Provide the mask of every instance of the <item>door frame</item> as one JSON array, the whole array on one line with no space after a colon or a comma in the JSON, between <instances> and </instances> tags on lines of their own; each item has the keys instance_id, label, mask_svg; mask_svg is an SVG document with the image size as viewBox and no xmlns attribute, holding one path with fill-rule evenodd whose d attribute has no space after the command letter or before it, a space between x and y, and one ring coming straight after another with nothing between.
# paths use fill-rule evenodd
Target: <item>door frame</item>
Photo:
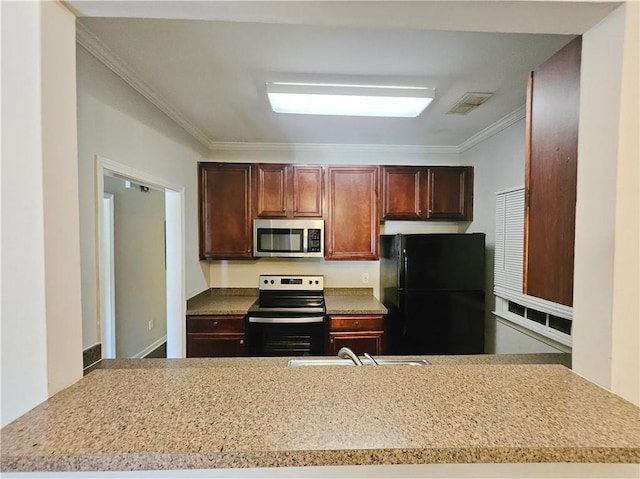
<instances>
[{"instance_id":1,"label":"door frame","mask_svg":"<svg viewBox=\"0 0 640 479\"><path fill-rule=\"evenodd\" d=\"M96 212L98 259L97 277L99 294L99 305L98 312L101 336L103 359L113 359L115 355L115 337L108 334L116 326L111 324L116 317L109 315L106 306L109 302L105 261L104 222L105 213L103 201L104 193L104 174L112 173L127 180L145 184L165 192L166 250L166 286L167 358L186 358L186 325L184 319L186 315L185 250L185 191L183 186L175 184L167 180L116 162L96 154L95 158L96 170Z\"/></svg>"},{"instance_id":2,"label":"door frame","mask_svg":"<svg viewBox=\"0 0 640 479\"><path fill-rule=\"evenodd\" d=\"M100 284L104 287L104 293L102 297L102 307L103 315L100 322L102 326L101 337L105 339L102 340L102 358L116 358L116 342L115 295L115 265L114 242L115 237L114 232L114 195L110 193L103 193L102 199L103 211L103 215L101 223L103 227L102 233L100 239L103 245L101 257L103 261L104 268L100 270L102 280Z\"/></svg>"}]
</instances>

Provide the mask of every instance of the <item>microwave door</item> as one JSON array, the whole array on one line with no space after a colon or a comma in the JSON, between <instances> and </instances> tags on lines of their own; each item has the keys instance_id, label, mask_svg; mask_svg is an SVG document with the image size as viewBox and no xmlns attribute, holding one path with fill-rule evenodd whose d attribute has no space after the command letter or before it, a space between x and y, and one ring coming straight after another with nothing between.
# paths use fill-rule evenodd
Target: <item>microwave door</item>
<instances>
[{"instance_id":1,"label":"microwave door","mask_svg":"<svg viewBox=\"0 0 640 479\"><path fill-rule=\"evenodd\" d=\"M304 238L303 229L262 228L258 230L259 239L258 244L258 251L265 253L294 253L303 252Z\"/></svg>"}]
</instances>

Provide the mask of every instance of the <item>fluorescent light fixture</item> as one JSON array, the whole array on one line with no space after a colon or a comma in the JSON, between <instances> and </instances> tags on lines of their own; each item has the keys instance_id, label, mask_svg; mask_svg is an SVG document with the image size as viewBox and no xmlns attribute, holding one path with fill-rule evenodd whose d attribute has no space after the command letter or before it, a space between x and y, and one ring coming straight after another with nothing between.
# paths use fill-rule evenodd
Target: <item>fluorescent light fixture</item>
<instances>
[{"instance_id":1,"label":"fluorescent light fixture","mask_svg":"<svg viewBox=\"0 0 640 479\"><path fill-rule=\"evenodd\" d=\"M435 89L423 87L359 85L299 83L267 83L267 93L273 111L279 113L286 113L324 115L368 116L381 117L417 117L429 104L435 96Z\"/></svg>"}]
</instances>

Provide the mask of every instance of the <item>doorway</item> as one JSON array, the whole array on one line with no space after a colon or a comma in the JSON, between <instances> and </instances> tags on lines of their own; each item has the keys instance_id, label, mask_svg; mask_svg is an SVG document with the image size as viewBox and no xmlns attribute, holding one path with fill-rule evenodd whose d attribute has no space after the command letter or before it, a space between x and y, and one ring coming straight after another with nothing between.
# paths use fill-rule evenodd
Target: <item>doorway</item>
<instances>
[{"instance_id":1,"label":"doorway","mask_svg":"<svg viewBox=\"0 0 640 479\"><path fill-rule=\"evenodd\" d=\"M118 352L117 357L143 357L165 341L163 333L166 327L166 358L185 358L185 333L184 240L184 189L168 181L101 157L96 157L96 177L98 205L98 248L99 252L98 271L100 298L99 318L103 359L116 359L118 335L116 324L114 295L117 290L113 242L114 208L115 204L113 199L105 198L105 185L116 178L134 192L143 194L153 192L163 198L164 223L160 226L164 231L156 231L155 235L164 235L164 258L160 257L158 261L165 271L161 287L166 292L162 298L154 297L152 301L159 301L164 304L150 303L156 311L154 317L152 313L141 315L144 330L151 331L156 328L157 344L151 343L148 347L128 346L129 352L122 355ZM157 272L149 277L157 281L161 275ZM135 300L135 294L129 294L129 301ZM158 317L158 311L162 311L162 317Z\"/></svg>"}]
</instances>

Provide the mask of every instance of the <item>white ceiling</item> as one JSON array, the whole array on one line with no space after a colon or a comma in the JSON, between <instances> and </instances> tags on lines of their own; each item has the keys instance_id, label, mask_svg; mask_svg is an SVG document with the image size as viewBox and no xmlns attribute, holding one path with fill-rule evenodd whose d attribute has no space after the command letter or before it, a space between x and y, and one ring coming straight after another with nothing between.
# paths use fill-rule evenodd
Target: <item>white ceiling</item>
<instances>
[{"instance_id":1,"label":"white ceiling","mask_svg":"<svg viewBox=\"0 0 640 479\"><path fill-rule=\"evenodd\" d=\"M573 35L450 31L440 29L508 30L583 33L618 5L611 2L593 4L544 2L99 2L67 1L79 13L95 17L79 19L79 30L90 50L107 56L114 71L124 71L132 83L207 146L213 147L221 143L273 143L457 146L524 105L528 73L574 37ZM419 118L412 119L312 116L277 114L270 111L265 91L266 81L320 80L430 86L436 89L436 99ZM464 92L494 92L486 104L466 115L445 114ZM100 16L140 18L95 18Z\"/></svg>"}]
</instances>

